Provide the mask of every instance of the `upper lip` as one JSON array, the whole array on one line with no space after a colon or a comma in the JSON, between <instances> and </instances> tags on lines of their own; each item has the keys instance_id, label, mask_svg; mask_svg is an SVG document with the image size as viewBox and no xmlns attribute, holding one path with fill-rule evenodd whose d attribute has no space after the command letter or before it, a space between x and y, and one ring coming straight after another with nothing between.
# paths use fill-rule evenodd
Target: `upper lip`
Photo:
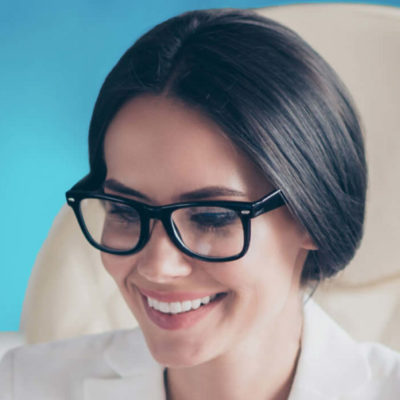
<instances>
[{"instance_id":1,"label":"upper lip","mask_svg":"<svg viewBox=\"0 0 400 400\"><path fill-rule=\"evenodd\" d=\"M143 295L163 302L180 302L187 301L204 298L204 297L211 296L220 292L201 291L197 292L164 292L144 289L138 288L139 292Z\"/></svg>"}]
</instances>

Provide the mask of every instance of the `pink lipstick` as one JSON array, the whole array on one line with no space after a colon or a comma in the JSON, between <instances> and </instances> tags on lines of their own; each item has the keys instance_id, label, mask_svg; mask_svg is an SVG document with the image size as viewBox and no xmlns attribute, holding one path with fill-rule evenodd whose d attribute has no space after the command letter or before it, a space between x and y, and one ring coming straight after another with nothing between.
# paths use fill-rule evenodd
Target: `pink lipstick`
<instances>
[{"instance_id":1,"label":"pink lipstick","mask_svg":"<svg viewBox=\"0 0 400 400\"><path fill-rule=\"evenodd\" d=\"M160 293L145 291L141 289L141 296L145 310L150 320L160 328L168 330L187 329L195 325L199 321L204 318L223 301L227 294L228 293L219 293L206 304L203 304L194 309L177 313L159 311L148 304L147 298L143 293L150 297L159 301L168 302L186 302L208 296L211 294L197 293L166 293L160 296Z\"/></svg>"}]
</instances>

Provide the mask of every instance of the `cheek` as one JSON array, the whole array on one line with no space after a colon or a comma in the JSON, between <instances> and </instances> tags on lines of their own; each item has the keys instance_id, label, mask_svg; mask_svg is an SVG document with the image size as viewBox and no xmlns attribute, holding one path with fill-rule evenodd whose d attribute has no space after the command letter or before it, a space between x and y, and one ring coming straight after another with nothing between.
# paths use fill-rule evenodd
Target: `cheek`
<instances>
[{"instance_id":1,"label":"cheek","mask_svg":"<svg viewBox=\"0 0 400 400\"><path fill-rule=\"evenodd\" d=\"M125 279L129 274L131 270L133 263L132 257L126 256L118 256L107 253L101 252L101 258L103 265L108 273L109 273L118 285L121 288Z\"/></svg>"},{"instance_id":2,"label":"cheek","mask_svg":"<svg viewBox=\"0 0 400 400\"><path fill-rule=\"evenodd\" d=\"M271 213L263 219L252 221L252 236L249 251L243 259L242 264L236 270L241 271L241 276L234 276L240 288L247 288L247 293L251 289L254 301L259 304L267 304L279 303L288 295L291 288L297 288L307 252L302 246L302 232L292 217L284 212Z\"/></svg>"},{"instance_id":3,"label":"cheek","mask_svg":"<svg viewBox=\"0 0 400 400\"><path fill-rule=\"evenodd\" d=\"M291 273L295 270L302 267L302 260L307 252L303 247L303 240L304 234L299 224L295 221L286 208L264 215L264 220L260 219L254 227L254 252L264 259L266 265L282 274Z\"/></svg>"}]
</instances>

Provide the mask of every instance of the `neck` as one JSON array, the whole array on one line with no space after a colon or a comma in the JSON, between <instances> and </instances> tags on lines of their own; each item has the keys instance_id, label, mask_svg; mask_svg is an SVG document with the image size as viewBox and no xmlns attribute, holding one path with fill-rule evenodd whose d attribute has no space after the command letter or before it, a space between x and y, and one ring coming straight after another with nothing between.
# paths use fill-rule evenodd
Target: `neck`
<instances>
[{"instance_id":1,"label":"neck","mask_svg":"<svg viewBox=\"0 0 400 400\"><path fill-rule=\"evenodd\" d=\"M288 398L295 374L300 348L303 316L302 311L302 300L297 297L287 302L279 317L267 328L260 332L251 333L237 346L229 352L208 362L188 368L168 369L166 377L167 400L184 400L189 398L193 400L236 400L248 398L255 400L284 400Z\"/></svg>"}]
</instances>

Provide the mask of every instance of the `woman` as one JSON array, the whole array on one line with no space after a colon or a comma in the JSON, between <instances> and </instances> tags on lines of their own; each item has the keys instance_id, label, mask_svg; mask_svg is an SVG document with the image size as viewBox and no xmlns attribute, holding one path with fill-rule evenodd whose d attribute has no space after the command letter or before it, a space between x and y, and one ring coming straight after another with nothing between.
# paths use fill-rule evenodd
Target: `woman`
<instances>
[{"instance_id":1,"label":"woman","mask_svg":"<svg viewBox=\"0 0 400 400\"><path fill-rule=\"evenodd\" d=\"M0 370L0 399L188 399L397 399L400 392L400 355L377 344L356 344L304 294L307 287L341 271L353 257L362 236L366 186L366 169L363 142L358 119L347 90L327 63L290 29L247 10L206 10L185 13L156 26L128 50L107 77L95 105L89 133L90 173L66 194L86 238L101 251L102 260L139 323L140 329L116 332L24 348L7 353Z\"/></svg>"}]
</instances>

